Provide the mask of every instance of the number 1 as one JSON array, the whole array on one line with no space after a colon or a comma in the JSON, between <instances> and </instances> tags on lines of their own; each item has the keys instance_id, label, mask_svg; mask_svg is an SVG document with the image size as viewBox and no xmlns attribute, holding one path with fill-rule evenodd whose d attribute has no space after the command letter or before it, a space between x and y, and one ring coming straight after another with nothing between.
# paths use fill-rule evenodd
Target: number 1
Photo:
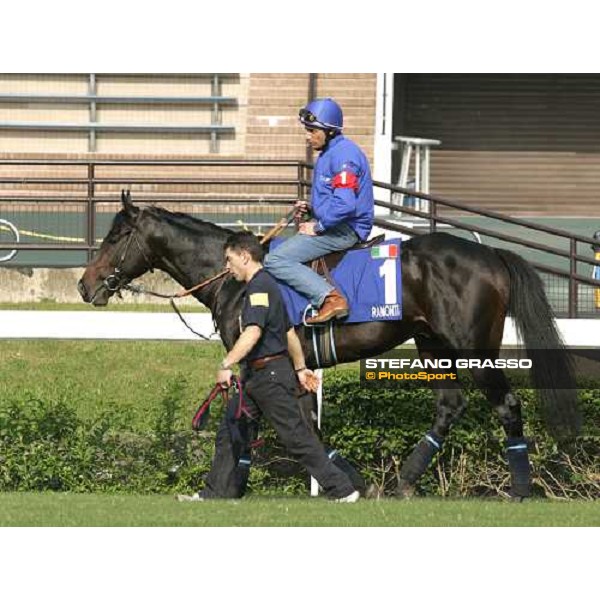
<instances>
[{"instance_id":1,"label":"number 1","mask_svg":"<svg viewBox=\"0 0 600 600\"><path fill-rule=\"evenodd\" d=\"M385 259L383 264L379 269L380 276L384 278L384 284L385 304L397 304L397 298L396 265L397 259Z\"/></svg>"}]
</instances>

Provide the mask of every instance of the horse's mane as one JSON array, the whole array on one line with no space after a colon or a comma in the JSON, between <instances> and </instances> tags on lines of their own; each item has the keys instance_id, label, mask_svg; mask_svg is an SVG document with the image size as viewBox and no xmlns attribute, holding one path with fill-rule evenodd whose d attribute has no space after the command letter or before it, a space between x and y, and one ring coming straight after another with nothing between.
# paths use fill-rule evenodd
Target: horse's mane
<instances>
[{"instance_id":1,"label":"horse's mane","mask_svg":"<svg viewBox=\"0 0 600 600\"><path fill-rule=\"evenodd\" d=\"M189 231L190 233L207 235L212 233L221 236L233 233L233 231L201 219L182 212L173 212L161 207L155 206L149 206L144 209L153 215L161 221L165 221L169 224L181 229Z\"/></svg>"}]
</instances>

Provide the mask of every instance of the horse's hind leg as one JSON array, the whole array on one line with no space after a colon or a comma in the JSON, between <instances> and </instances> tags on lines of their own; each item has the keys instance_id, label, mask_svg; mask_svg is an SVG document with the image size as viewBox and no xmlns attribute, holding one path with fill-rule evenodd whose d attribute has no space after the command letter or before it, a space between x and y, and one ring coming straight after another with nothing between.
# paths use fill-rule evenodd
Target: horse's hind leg
<instances>
[{"instance_id":1,"label":"horse's hind leg","mask_svg":"<svg viewBox=\"0 0 600 600\"><path fill-rule=\"evenodd\" d=\"M523 425L520 400L511 393L510 386L503 371L499 369L484 368L471 370L476 383L483 391L496 412L507 436L506 445L506 455L509 467L511 480L510 496L517 500L530 496L530 488L531 470L529 460L527 443L523 435ZM494 359L498 356L498 352L472 354L472 356L481 359L490 358Z\"/></svg>"},{"instance_id":2,"label":"horse's hind leg","mask_svg":"<svg viewBox=\"0 0 600 600\"><path fill-rule=\"evenodd\" d=\"M400 471L398 485L395 492L397 496L406 498L412 496L414 492L415 485L428 467L436 454L441 451L443 442L453 424L458 420L465 410L466 403L457 379L448 379L443 381L434 381L431 385L437 400L436 418L431 430L427 432L403 463ZM415 339L421 358L439 359L453 356L453 352L442 348L433 340L419 337Z\"/></svg>"}]
</instances>

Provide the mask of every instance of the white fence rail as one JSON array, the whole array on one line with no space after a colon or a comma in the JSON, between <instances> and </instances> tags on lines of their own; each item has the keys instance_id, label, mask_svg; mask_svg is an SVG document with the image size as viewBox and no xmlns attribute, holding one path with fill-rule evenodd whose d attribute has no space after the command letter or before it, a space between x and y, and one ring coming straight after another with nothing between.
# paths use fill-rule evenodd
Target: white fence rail
<instances>
[{"instance_id":1,"label":"white fence rail","mask_svg":"<svg viewBox=\"0 0 600 600\"><path fill-rule=\"evenodd\" d=\"M0 339L86 339L109 340L187 340L198 341L199 339L184 326L174 312L158 313L95 311L29 311L8 310L0 312ZM600 338L600 319L560 319L556 322L567 346L579 346L598 347ZM186 313L184 317L191 327L200 333L215 340L220 339L214 328L211 315L207 313ZM507 319L502 345L513 346L518 342L512 319Z\"/></svg>"}]
</instances>

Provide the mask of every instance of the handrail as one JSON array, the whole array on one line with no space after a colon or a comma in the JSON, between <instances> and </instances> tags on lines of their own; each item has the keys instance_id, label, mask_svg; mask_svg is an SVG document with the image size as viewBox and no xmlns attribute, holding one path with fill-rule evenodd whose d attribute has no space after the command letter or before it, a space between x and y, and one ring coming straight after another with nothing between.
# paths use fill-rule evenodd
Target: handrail
<instances>
[{"instance_id":1,"label":"handrail","mask_svg":"<svg viewBox=\"0 0 600 600\"><path fill-rule=\"evenodd\" d=\"M234 106L238 106L238 99L234 97L213 96L103 96L96 94L79 94L75 95L61 94L2 93L0 94L0 103L25 101L29 103L68 104L88 104L92 102L99 104L178 104L185 105L189 104L206 105L216 104Z\"/></svg>"},{"instance_id":2,"label":"handrail","mask_svg":"<svg viewBox=\"0 0 600 600\"><path fill-rule=\"evenodd\" d=\"M577 240L576 241L590 244L596 242L591 237L587 237L572 233L556 228L540 224L524 219L507 215L486 209L477 208L455 201L449 200L432 195L422 193L381 182L374 182L374 185L383 189L416 197L459 210L499 220L561 237ZM404 210L404 208L396 207L396 210ZM425 218L429 218L428 213Z\"/></svg>"},{"instance_id":3,"label":"handrail","mask_svg":"<svg viewBox=\"0 0 600 600\"><path fill-rule=\"evenodd\" d=\"M304 165L301 161L290 159L218 159L190 158L180 157L172 159L168 158L112 159L92 156L88 157L64 158L55 159L51 158L5 158L0 156L0 165L24 165L41 166L50 165L73 166L81 165L114 166L144 166L148 165L163 166L240 166L251 167L255 166L276 167L286 166L295 167Z\"/></svg>"},{"instance_id":4,"label":"handrail","mask_svg":"<svg viewBox=\"0 0 600 600\"><path fill-rule=\"evenodd\" d=\"M228 159L218 158L202 159L190 157L125 159L81 156L70 158L0 158L0 202L79 205L86 229L76 237L64 238L61 243L18 243L19 250L78 250L87 252L89 259L97 248L96 229L96 205L120 202L116 195L110 195L107 186L139 185L139 199L145 202L192 203L208 205L224 202L222 196L228 186L245 186L246 191L226 200L227 205L238 206L252 200L253 205L265 207L288 204L293 197L304 198L312 184L309 175L314 166L304 161L285 159ZM599 281L577 273L578 265L600 266L600 262L577 252L577 243L591 245L598 243L594 239L524 219L505 215L491 210L473 207L458 200L451 200L376 181L374 185L378 188L423 199L429 202L429 210L425 212L376 199L375 204L390 211L422 218L431 224L431 230L435 231L436 224L452 226L558 257L570 264L565 269L530 261L539 271L567 279L569 283L567 292L569 316L577 316L578 285L599 286ZM568 247L558 248L523 237L494 230L489 227L464 222L455 217L437 214L440 207L457 210L466 215L475 215L559 237ZM414 229L377 216L374 224L412 236L419 235ZM158 178L136 171L145 167L173 167L173 176L160 171ZM40 170L39 178L28 167L57 167L50 170ZM178 192L163 191L163 185L179 185ZM43 191L34 189L18 190L21 185L39 185ZM125 168L130 175L114 172L110 167ZM188 169L189 178L174 170L179 167ZM54 189L55 184L74 186L66 190ZM260 167L260 172L244 174L248 168ZM71 168L66 177L61 177L61 167ZM12 249L11 243L1 243L0 250ZM267 186L266 198L261 195L260 186ZM271 186L281 186L277 194L270 191ZM202 186L197 193L187 185ZM285 168L294 169L294 174L281 172ZM17 176L21 167L26 177ZM83 242L73 243L79 237ZM204 186L212 186L206 192ZM203 172L211 177L202 177Z\"/></svg>"},{"instance_id":5,"label":"handrail","mask_svg":"<svg viewBox=\"0 0 600 600\"><path fill-rule=\"evenodd\" d=\"M433 204L438 204L466 212L498 220L571 240L591 245L599 243L591 237L583 236L563 230L524 219L503 214L492 210L473 207L467 204L433 195L420 192L379 181L373 181L374 186L382 189L427 200ZM405 212L414 216L430 219L431 214L416 210L409 207L405 207L383 201L375 200L375 204L398 212ZM472 225L460 224L461 228L491 235L490 230L476 229L477 226ZM596 265L600 262L576 254L575 259ZM545 246L538 249L553 253L560 254L560 250ZM526 241L516 238L506 240L529 245ZM303 163L306 168L313 169L313 165ZM435 219L441 222L443 218L436 215ZM565 253L566 257L571 257L570 253Z\"/></svg>"},{"instance_id":6,"label":"handrail","mask_svg":"<svg viewBox=\"0 0 600 600\"><path fill-rule=\"evenodd\" d=\"M411 228L394 223L387 220L375 217L374 221L375 225L412 236L426 235L424 232L418 232ZM555 275L568 277L571 275L568 271L560 269L529 260L528 262L539 270L547 272ZM584 283L596 286L600 285L600 282L591 278L574 273L574 278ZM460 228L466 229L470 229L470 226L466 226L462 223L459 223ZM591 262L600 265L600 261L593 261ZM518 240L518 243L525 243L521 240Z\"/></svg>"},{"instance_id":7,"label":"handrail","mask_svg":"<svg viewBox=\"0 0 600 600\"><path fill-rule=\"evenodd\" d=\"M227 179L205 178L201 179L187 178L170 178L164 177L160 178L152 177L124 177L114 178L94 177L96 184L150 184L161 185L159 184L172 185L190 184L199 185L298 185L297 179L255 179L249 180L240 178L232 179ZM72 178L49 178L11 177L4 178L0 176L0 184L29 184L33 183L40 184L82 184L87 183L88 177Z\"/></svg>"},{"instance_id":8,"label":"handrail","mask_svg":"<svg viewBox=\"0 0 600 600\"><path fill-rule=\"evenodd\" d=\"M50 122L0 121L0 129L5 130L70 131L96 131L130 133L141 132L166 133L209 133L213 132L224 133L235 133L235 126L216 124L197 125L193 124L174 124L144 123L140 124L84 122L80 123L58 122Z\"/></svg>"},{"instance_id":9,"label":"handrail","mask_svg":"<svg viewBox=\"0 0 600 600\"><path fill-rule=\"evenodd\" d=\"M227 206L247 205L251 197L254 206L268 208L276 206L289 205L295 197L301 197L305 186L304 171L299 161L290 159L225 159L221 158L201 159L191 157L126 159L83 157L46 159L42 158L4 158L0 157L0 202L27 205L34 203L48 205L52 203L80 207L85 229L75 236L64 237L58 244L58 238L50 238L45 244L35 240L18 243L19 250L40 251L85 251L89 260L98 248L96 236L96 205L121 202L115 193L111 198L104 186L146 186L151 184L154 190L140 189L138 197L143 202L193 203L197 205L223 204L222 191L229 186L243 186L248 188L243 198L227 198ZM159 177L147 176L150 167L189 168L190 176L182 176L170 170L173 175L161 173ZM271 194L270 188L277 188L279 197L262 197L261 186L269 188L266 194ZM162 192L160 186L179 186L183 194ZM212 197L203 192L194 193L188 186L210 187ZM40 196L40 189L14 190L23 185L38 186L44 190ZM54 167L50 175L48 169L35 171L35 167ZM61 175L62 167L71 169L67 177ZM74 187L65 190L54 189L56 185ZM111 167L128 170L126 174L116 172ZM11 243L0 243L0 250L11 245ZM256 174L246 172L254 167L258 169ZM25 177L17 176L21 168ZM139 168L147 171L135 174ZM282 169L291 169L287 175ZM209 177L201 176L206 172Z\"/></svg>"},{"instance_id":10,"label":"handrail","mask_svg":"<svg viewBox=\"0 0 600 600\"><path fill-rule=\"evenodd\" d=\"M441 223L451 225L455 227L482 234L498 239L525 246L532 249L552 254L566 258L573 258L581 262L585 262L591 265L600 265L600 261L578 254L573 255L568 251L535 242L530 241L507 234L500 233L490 229L473 224L466 224L453 218L436 215L435 220ZM415 216L422 216L429 219L429 214L409 208L407 211L404 207L401 210ZM375 200L376 205L394 210L398 210L398 206L385 202ZM590 243L595 241L590 237Z\"/></svg>"},{"instance_id":11,"label":"handrail","mask_svg":"<svg viewBox=\"0 0 600 600\"><path fill-rule=\"evenodd\" d=\"M473 207L455 200L451 200L382 182L375 181L374 186L393 192L422 199L428 201L429 212L420 211L390 203L377 200L375 204L395 212L401 212L422 218L430 222L432 231L434 231L437 223L449 225L511 243L559 257L569 259L569 270L563 270L530 260L530 264L540 271L567 278L569 283L567 295L568 305L568 317L573 318L577 316L579 296L577 284L582 283L596 287L600 286L600 281L581 275L577 272L578 262L599 267L600 262L577 253L577 243L583 243L593 247L598 242L591 237L583 236L523 219L509 216L486 209ZM468 224L449 217L439 216L438 206L452 208L468 214L481 216L558 237L568 242L569 250L563 250L473 224ZM407 227L398 228L388 221L376 218L376 224L414 236L415 231Z\"/></svg>"}]
</instances>

